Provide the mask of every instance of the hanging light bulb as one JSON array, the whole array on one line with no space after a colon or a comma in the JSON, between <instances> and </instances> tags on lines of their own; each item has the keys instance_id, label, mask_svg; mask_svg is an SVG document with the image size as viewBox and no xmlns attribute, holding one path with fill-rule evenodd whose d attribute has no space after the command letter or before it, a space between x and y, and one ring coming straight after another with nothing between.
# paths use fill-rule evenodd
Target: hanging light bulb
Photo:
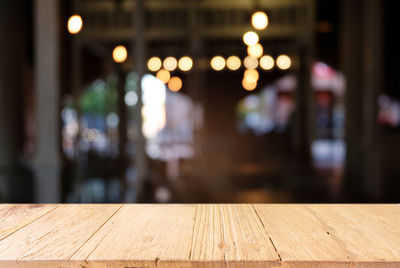
<instances>
[{"instance_id":1,"label":"hanging light bulb","mask_svg":"<svg viewBox=\"0 0 400 268\"><path fill-rule=\"evenodd\" d=\"M252 24L255 29L260 30L264 30L268 25L268 17L266 13L261 11L256 11L252 16Z\"/></svg>"},{"instance_id":2,"label":"hanging light bulb","mask_svg":"<svg viewBox=\"0 0 400 268\"><path fill-rule=\"evenodd\" d=\"M168 70L169 71L174 71L177 67L177 61L175 57L170 56L166 58L165 58L163 62L163 65L164 69Z\"/></svg>"},{"instance_id":3,"label":"hanging light bulb","mask_svg":"<svg viewBox=\"0 0 400 268\"><path fill-rule=\"evenodd\" d=\"M263 48L261 44L257 43L258 44L252 45L247 47L247 51L249 56L252 56L256 58L260 58L263 54Z\"/></svg>"},{"instance_id":4,"label":"hanging light bulb","mask_svg":"<svg viewBox=\"0 0 400 268\"><path fill-rule=\"evenodd\" d=\"M125 46L120 45L120 46L115 47L112 54L113 55L113 59L116 63L120 63L124 62L127 58L127 50Z\"/></svg>"},{"instance_id":5,"label":"hanging light bulb","mask_svg":"<svg viewBox=\"0 0 400 268\"><path fill-rule=\"evenodd\" d=\"M193 65L193 61L190 57L186 56L185 56L181 58L180 58L178 62L178 66L181 71L188 71L192 69Z\"/></svg>"},{"instance_id":6,"label":"hanging light bulb","mask_svg":"<svg viewBox=\"0 0 400 268\"><path fill-rule=\"evenodd\" d=\"M83 23L82 19L80 15L72 15L69 19L67 25L68 30L70 34L76 34L80 32L82 28L83 24Z\"/></svg>"},{"instance_id":7,"label":"hanging light bulb","mask_svg":"<svg viewBox=\"0 0 400 268\"><path fill-rule=\"evenodd\" d=\"M148 60L147 66L150 71L155 72L159 70L161 68L162 64L161 59L158 57L153 57Z\"/></svg>"},{"instance_id":8,"label":"hanging light bulb","mask_svg":"<svg viewBox=\"0 0 400 268\"><path fill-rule=\"evenodd\" d=\"M225 59L221 56L216 56L211 59L210 64L213 70L220 71L224 69L226 64Z\"/></svg>"},{"instance_id":9,"label":"hanging light bulb","mask_svg":"<svg viewBox=\"0 0 400 268\"><path fill-rule=\"evenodd\" d=\"M271 56L267 55L265 55L260 58L259 63L260 67L265 70L269 70L273 68L274 64L274 60Z\"/></svg>"},{"instance_id":10,"label":"hanging light bulb","mask_svg":"<svg viewBox=\"0 0 400 268\"><path fill-rule=\"evenodd\" d=\"M244 66L248 69L256 69L258 66L258 62L257 58L251 56L247 56L246 58L245 56L244 62Z\"/></svg>"},{"instance_id":11,"label":"hanging light bulb","mask_svg":"<svg viewBox=\"0 0 400 268\"><path fill-rule=\"evenodd\" d=\"M164 83L167 84L170 79L170 75L171 76L169 71L164 69L161 69L157 72L156 77Z\"/></svg>"},{"instance_id":12,"label":"hanging light bulb","mask_svg":"<svg viewBox=\"0 0 400 268\"><path fill-rule=\"evenodd\" d=\"M245 44L249 46L254 45L259 42L259 37L256 32L248 31L250 32L246 32L243 36L243 40Z\"/></svg>"},{"instance_id":13,"label":"hanging light bulb","mask_svg":"<svg viewBox=\"0 0 400 268\"><path fill-rule=\"evenodd\" d=\"M241 61L239 57L235 56L232 56L228 57L228 58L226 62L227 68L233 71L237 70L239 69L241 65Z\"/></svg>"},{"instance_id":14,"label":"hanging light bulb","mask_svg":"<svg viewBox=\"0 0 400 268\"><path fill-rule=\"evenodd\" d=\"M290 68L291 66L291 60L289 56L285 55L279 55L276 60L276 63L279 69L280 68L282 70L286 70Z\"/></svg>"},{"instance_id":15,"label":"hanging light bulb","mask_svg":"<svg viewBox=\"0 0 400 268\"><path fill-rule=\"evenodd\" d=\"M257 82L250 82L244 78L243 77L242 84L242 85L245 90L250 91L254 90L257 86Z\"/></svg>"},{"instance_id":16,"label":"hanging light bulb","mask_svg":"<svg viewBox=\"0 0 400 268\"><path fill-rule=\"evenodd\" d=\"M250 83L256 83L258 81L259 77L259 72L258 74L257 70L253 69L249 69L244 72L244 79L248 81Z\"/></svg>"},{"instance_id":17,"label":"hanging light bulb","mask_svg":"<svg viewBox=\"0 0 400 268\"><path fill-rule=\"evenodd\" d=\"M171 77L168 83L168 87L172 92L176 92L180 90L182 87L182 81L179 77L175 76L173 77Z\"/></svg>"}]
</instances>

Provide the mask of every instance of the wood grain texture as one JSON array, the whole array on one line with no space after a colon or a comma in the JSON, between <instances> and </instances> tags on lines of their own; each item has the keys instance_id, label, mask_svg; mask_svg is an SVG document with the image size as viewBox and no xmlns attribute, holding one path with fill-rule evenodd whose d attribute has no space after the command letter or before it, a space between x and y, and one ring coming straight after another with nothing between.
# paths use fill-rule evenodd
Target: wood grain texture
<instances>
[{"instance_id":1,"label":"wood grain texture","mask_svg":"<svg viewBox=\"0 0 400 268\"><path fill-rule=\"evenodd\" d=\"M386 262L397 262L400 268L400 231L398 227L400 221L398 222L397 227L393 226L394 222L388 219L391 224L386 224L370 213L358 208L361 206L347 205L308 205L307 208L317 217L324 222L327 229L332 237L341 244L346 251L350 260L354 267L361 266L368 264L378 266Z\"/></svg>"},{"instance_id":2,"label":"wood grain texture","mask_svg":"<svg viewBox=\"0 0 400 268\"><path fill-rule=\"evenodd\" d=\"M107 220L119 209L121 205L62 205L43 216L0 241L0 265L4 265L8 267L19 265L25 267L32 267L45 266L49 260L53 266L66 265L70 258Z\"/></svg>"},{"instance_id":3,"label":"wood grain texture","mask_svg":"<svg viewBox=\"0 0 400 268\"><path fill-rule=\"evenodd\" d=\"M254 207L264 225L265 230L271 238L284 264L289 267L311 267L311 264L317 265L323 262L323 267L348 267L347 251L331 236L323 223L307 210L305 205L255 205Z\"/></svg>"},{"instance_id":4,"label":"wood grain texture","mask_svg":"<svg viewBox=\"0 0 400 268\"><path fill-rule=\"evenodd\" d=\"M400 205L308 205L224 204L124 205L8 205L0 205L0 267L66 267L70 268L111 267L131 268L158 267L330 267L400 267Z\"/></svg>"},{"instance_id":5,"label":"wood grain texture","mask_svg":"<svg viewBox=\"0 0 400 268\"><path fill-rule=\"evenodd\" d=\"M190 261L189 260L195 212L195 205L124 205L114 216L111 221L107 222L100 231L95 234L71 259L78 261L85 258L90 267L108 267L118 259L122 267L190 267Z\"/></svg>"},{"instance_id":6,"label":"wood grain texture","mask_svg":"<svg viewBox=\"0 0 400 268\"><path fill-rule=\"evenodd\" d=\"M4 239L4 238L37 219L45 214L49 212L57 207L57 205L48 205L26 204L19 205L11 204L4 204L0 206L0 240Z\"/></svg>"},{"instance_id":7,"label":"wood grain texture","mask_svg":"<svg viewBox=\"0 0 400 268\"><path fill-rule=\"evenodd\" d=\"M400 205L392 204L375 204L369 205L366 204L362 205L353 205L352 208L354 209L358 209L368 213L371 217L374 217L385 224L391 225L394 228L400 229Z\"/></svg>"},{"instance_id":8,"label":"wood grain texture","mask_svg":"<svg viewBox=\"0 0 400 268\"><path fill-rule=\"evenodd\" d=\"M276 266L279 262L279 257L271 241L265 231L252 206L243 204L231 205L222 204L220 205L197 205L196 214L196 219L194 228L191 258L192 263L213 263L214 267L235 266L240 266L246 264L252 267L265 267Z\"/></svg>"}]
</instances>

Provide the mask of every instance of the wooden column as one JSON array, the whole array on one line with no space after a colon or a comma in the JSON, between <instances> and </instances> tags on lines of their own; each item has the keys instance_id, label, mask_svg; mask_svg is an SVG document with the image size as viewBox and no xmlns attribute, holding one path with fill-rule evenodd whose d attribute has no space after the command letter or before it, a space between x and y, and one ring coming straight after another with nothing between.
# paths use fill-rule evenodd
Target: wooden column
<instances>
[{"instance_id":1,"label":"wooden column","mask_svg":"<svg viewBox=\"0 0 400 268\"><path fill-rule=\"evenodd\" d=\"M342 68L346 76L346 94L345 98L346 112L346 123L345 127L346 135L346 154L345 186L348 192L352 192L353 194L360 195L360 188L362 177L362 163L361 158L362 152L361 147L362 125L362 73L362 12L360 12L361 0L348 1L342 0L341 3L342 11L341 25L342 51Z\"/></svg>"},{"instance_id":2,"label":"wooden column","mask_svg":"<svg viewBox=\"0 0 400 268\"><path fill-rule=\"evenodd\" d=\"M116 62L117 73L118 77L118 84L117 88L118 96L118 115L119 119L118 130L118 146L119 150L118 165L118 170L120 185L120 198L121 202L125 202L126 180L127 156L126 151L127 141L128 143L127 136L127 111L124 97L125 97L126 74L121 64Z\"/></svg>"},{"instance_id":3,"label":"wooden column","mask_svg":"<svg viewBox=\"0 0 400 268\"><path fill-rule=\"evenodd\" d=\"M203 41L200 35L198 34L199 24L198 11L197 13L198 4L197 0L191 0L186 3L188 11L188 16L187 35L189 39L189 47L190 55L193 59L193 68L184 83L185 91L191 98L196 109L205 106L207 100L204 88L205 88L206 78L206 71L199 66L201 61L204 56L204 52ZM202 155L202 148L204 144L204 135L205 128L201 127L195 127L193 135L194 140L193 145L195 157Z\"/></svg>"},{"instance_id":4,"label":"wooden column","mask_svg":"<svg viewBox=\"0 0 400 268\"><path fill-rule=\"evenodd\" d=\"M35 164L36 174L36 202L47 203L60 202L60 159L59 120L60 116L59 99L60 83L59 64L59 0L35 0L34 10L35 14L35 79L36 101L37 133L37 143Z\"/></svg>"},{"instance_id":5,"label":"wooden column","mask_svg":"<svg viewBox=\"0 0 400 268\"><path fill-rule=\"evenodd\" d=\"M341 4L342 8L341 28L342 34L342 68L346 76L346 159L345 186L350 200L377 200L382 193L382 183L380 171L379 135L377 121L377 98L381 85L381 34L382 30L381 17L382 13L380 0L357 0L349 1L343 0Z\"/></svg>"},{"instance_id":6,"label":"wooden column","mask_svg":"<svg viewBox=\"0 0 400 268\"><path fill-rule=\"evenodd\" d=\"M23 100L23 69L25 46L24 18L23 1L18 0L14 1L0 1L0 34L1 38L0 45L0 202L11 200L9 184L10 180L15 179L12 175L12 170L21 152L23 130L22 126Z\"/></svg>"},{"instance_id":7,"label":"wooden column","mask_svg":"<svg viewBox=\"0 0 400 268\"><path fill-rule=\"evenodd\" d=\"M294 148L297 165L302 169L308 170L311 166L311 152L312 128L310 127L312 124L313 98L311 84L311 70L312 66L311 49L305 44L301 44L299 51L299 68L297 76L296 104Z\"/></svg>"},{"instance_id":8,"label":"wooden column","mask_svg":"<svg viewBox=\"0 0 400 268\"><path fill-rule=\"evenodd\" d=\"M382 174L380 137L379 128L377 120L378 110L377 100L382 88L382 21L382 9L383 1L379 0L364 0L364 20L363 18L364 27L363 31L364 35L364 62L363 66L364 78L363 118L363 124L364 136L362 142L364 168L363 170L364 190L369 199L379 201L383 194L383 179Z\"/></svg>"},{"instance_id":9,"label":"wooden column","mask_svg":"<svg viewBox=\"0 0 400 268\"><path fill-rule=\"evenodd\" d=\"M132 41L134 54L134 59L133 57L134 64L138 77L137 91L138 97L138 101L135 108L135 120L137 132L135 143L136 148L135 159L135 164L137 172L137 182L135 191L139 196L141 193L143 184L146 177L147 163L146 164L145 139L142 130L142 87L141 82L145 69L146 52L145 49L146 42L145 37L145 8L143 0L135 0L133 21L136 34Z\"/></svg>"},{"instance_id":10,"label":"wooden column","mask_svg":"<svg viewBox=\"0 0 400 268\"><path fill-rule=\"evenodd\" d=\"M314 128L313 111L314 104L313 97L313 91L311 86L312 68L314 48L314 31L315 9L315 1L309 0L307 12L304 15L304 22L303 31L299 33L298 40L298 64L297 77L296 106L294 140L294 147L296 162L299 169L307 172L311 167L311 152L312 132Z\"/></svg>"},{"instance_id":11,"label":"wooden column","mask_svg":"<svg viewBox=\"0 0 400 268\"><path fill-rule=\"evenodd\" d=\"M83 63L82 54L82 39L79 32L79 34L70 35L71 41L70 47L71 55L71 59L70 70L72 90L71 91L74 107L77 113L78 122L80 122L82 112L79 103L79 97L83 91L82 87L82 67ZM78 137L79 138L75 139L74 146L76 153L75 157L79 157L78 148L78 144L82 137L82 129L80 126L78 133ZM72 178L70 185L80 185L82 178L77 171ZM74 11L79 10L78 4L78 0L73 0L71 4ZM85 26L85 20L83 23L83 29Z\"/></svg>"}]
</instances>

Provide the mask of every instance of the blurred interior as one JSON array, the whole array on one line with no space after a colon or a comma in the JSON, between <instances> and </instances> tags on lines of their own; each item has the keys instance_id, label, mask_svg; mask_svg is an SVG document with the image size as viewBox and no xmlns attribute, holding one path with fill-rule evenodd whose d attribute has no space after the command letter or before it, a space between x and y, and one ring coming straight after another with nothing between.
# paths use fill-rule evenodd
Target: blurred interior
<instances>
[{"instance_id":1,"label":"blurred interior","mask_svg":"<svg viewBox=\"0 0 400 268\"><path fill-rule=\"evenodd\" d=\"M0 3L0 202L80 203L147 202L258 202L400 202L400 81L397 75L400 42L396 35L395 1L381 0L79 0L8 0Z\"/></svg>"}]
</instances>

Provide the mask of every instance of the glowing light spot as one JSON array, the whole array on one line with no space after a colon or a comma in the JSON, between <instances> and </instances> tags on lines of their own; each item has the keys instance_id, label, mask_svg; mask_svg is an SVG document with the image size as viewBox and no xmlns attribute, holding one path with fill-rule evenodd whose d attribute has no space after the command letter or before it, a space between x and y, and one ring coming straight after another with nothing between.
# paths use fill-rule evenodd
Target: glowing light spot
<instances>
[{"instance_id":1,"label":"glowing light spot","mask_svg":"<svg viewBox=\"0 0 400 268\"><path fill-rule=\"evenodd\" d=\"M181 71L188 71L192 69L193 65L193 61L190 57L186 56L185 56L181 58L180 58L178 62L178 66Z\"/></svg>"},{"instance_id":2,"label":"glowing light spot","mask_svg":"<svg viewBox=\"0 0 400 268\"><path fill-rule=\"evenodd\" d=\"M161 68L162 64L161 59L157 57L153 57L148 60L147 66L150 71L155 72L159 70Z\"/></svg>"},{"instance_id":3,"label":"glowing light spot","mask_svg":"<svg viewBox=\"0 0 400 268\"><path fill-rule=\"evenodd\" d=\"M182 80L178 77L174 76L176 77L171 77L171 78L168 83L168 87L171 91L175 92L179 91L182 87Z\"/></svg>"},{"instance_id":4,"label":"glowing light spot","mask_svg":"<svg viewBox=\"0 0 400 268\"><path fill-rule=\"evenodd\" d=\"M254 83L249 82L244 78L243 77L242 84L242 85L245 90L250 91L254 90L257 86L257 82L252 82Z\"/></svg>"},{"instance_id":5,"label":"glowing light spot","mask_svg":"<svg viewBox=\"0 0 400 268\"><path fill-rule=\"evenodd\" d=\"M289 56L285 55L281 55L277 57L276 63L279 69L286 70L290 68L291 66L291 60Z\"/></svg>"},{"instance_id":6,"label":"glowing light spot","mask_svg":"<svg viewBox=\"0 0 400 268\"><path fill-rule=\"evenodd\" d=\"M261 44L257 43L257 44L249 46L248 47L247 49L248 55L252 56L256 58L258 58L262 56L263 54L263 48Z\"/></svg>"},{"instance_id":7,"label":"glowing light spot","mask_svg":"<svg viewBox=\"0 0 400 268\"><path fill-rule=\"evenodd\" d=\"M115 47L112 54L113 55L113 59L116 63L120 63L124 62L127 58L127 48L126 50L125 46L120 45L120 46Z\"/></svg>"},{"instance_id":8,"label":"glowing light spot","mask_svg":"<svg viewBox=\"0 0 400 268\"><path fill-rule=\"evenodd\" d=\"M80 32L82 28L83 24L83 23L82 19L80 15L74 15L70 17L67 24L67 27L70 34L76 34Z\"/></svg>"},{"instance_id":9,"label":"glowing light spot","mask_svg":"<svg viewBox=\"0 0 400 268\"><path fill-rule=\"evenodd\" d=\"M258 62L257 58L251 56L247 56L244 60L244 66L248 69L256 69L258 66Z\"/></svg>"},{"instance_id":10,"label":"glowing light spot","mask_svg":"<svg viewBox=\"0 0 400 268\"><path fill-rule=\"evenodd\" d=\"M164 69L168 70L169 71L174 71L177 67L177 62L176 58L172 57L168 57L164 59L163 64Z\"/></svg>"},{"instance_id":11,"label":"glowing light spot","mask_svg":"<svg viewBox=\"0 0 400 268\"><path fill-rule=\"evenodd\" d=\"M106 123L108 127L112 128L116 128L118 126L119 122L119 116L115 113L110 113L106 118Z\"/></svg>"},{"instance_id":12,"label":"glowing light spot","mask_svg":"<svg viewBox=\"0 0 400 268\"><path fill-rule=\"evenodd\" d=\"M156 77L164 83L167 84L170 78L170 72L164 69L162 69L157 72Z\"/></svg>"},{"instance_id":13,"label":"glowing light spot","mask_svg":"<svg viewBox=\"0 0 400 268\"><path fill-rule=\"evenodd\" d=\"M273 68L274 64L274 59L272 57L268 55L264 55L259 61L259 64L261 68L265 70L269 70Z\"/></svg>"},{"instance_id":14,"label":"glowing light spot","mask_svg":"<svg viewBox=\"0 0 400 268\"><path fill-rule=\"evenodd\" d=\"M96 142L100 136L101 135L99 131L98 130L94 128L89 128L91 129L85 129L83 133L83 137L90 142Z\"/></svg>"},{"instance_id":15,"label":"glowing light spot","mask_svg":"<svg viewBox=\"0 0 400 268\"><path fill-rule=\"evenodd\" d=\"M169 189L163 186L159 187L155 190L154 196L157 201L161 203L165 203L169 201L170 201L171 197L171 193Z\"/></svg>"},{"instance_id":16,"label":"glowing light spot","mask_svg":"<svg viewBox=\"0 0 400 268\"><path fill-rule=\"evenodd\" d=\"M235 56L232 56L228 57L228 58L226 62L227 68L233 71L237 70L239 69L241 65L241 61L239 57Z\"/></svg>"},{"instance_id":17,"label":"glowing light spot","mask_svg":"<svg viewBox=\"0 0 400 268\"><path fill-rule=\"evenodd\" d=\"M213 70L220 71L224 69L226 64L225 59L221 56L216 56L212 58L210 63Z\"/></svg>"},{"instance_id":18,"label":"glowing light spot","mask_svg":"<svg viewBox=\"0 0 400 268\"><path fill-rule=\"evenodd\" d=\"M244 78L247 82L251 83L255 83L257 82L259 78L259 74L256 70L252 69L251 69L244 71Z\"/></svg>"},{"instance_id":19,"label":"glowing light spot","mask_svg":"<svg viewBox=\"0 0 400 268\"><path fill-rule=\"evenodd\" d=\"M143 121L142 128L143 134L147 139L151 139L156 138L159 132L165 127L166 121L165 100L166 102L166 87L160 80L149 74L145 74L142 79L141 83L143 92L142 99L143 104L142 111Z\"/></svg>"},{"instance_id":20,"label":"glowing light spot","mask_svg":"<svg viewBox=\"0 0 400 268\"><path fill-rule=\"evenodd\" d=\"M258 30L262 30L266 28L267 28L268 24L268 17L266 13L261 11L257 11L259 12L255 12L252 16L252 24L254 28Z\"/></svg>"},{"instance_id":21,"label":"glowing light spot","mask_svg":"<svg viewBox=\"0 0 400 268\"><path fill-rule=\"evenodd\" d=\"M125 98L124 98L126 105L130 106L134 106L137 103L138 99L137 95L134 91L130 91L125 94Z\"/></svg>"},{"instance_id":22,"label":"glowing light spot","mask_svg":"<svg viewBox=\"0 0 400 268\"><path fill-rule=\"evenodd\" d=\"M250 31L248 32L246 32L243 36L243 40L245 44L249 46L254 45L259 42L259 38L257 34L257 33Z\"/></svg>"}]
</instances>

